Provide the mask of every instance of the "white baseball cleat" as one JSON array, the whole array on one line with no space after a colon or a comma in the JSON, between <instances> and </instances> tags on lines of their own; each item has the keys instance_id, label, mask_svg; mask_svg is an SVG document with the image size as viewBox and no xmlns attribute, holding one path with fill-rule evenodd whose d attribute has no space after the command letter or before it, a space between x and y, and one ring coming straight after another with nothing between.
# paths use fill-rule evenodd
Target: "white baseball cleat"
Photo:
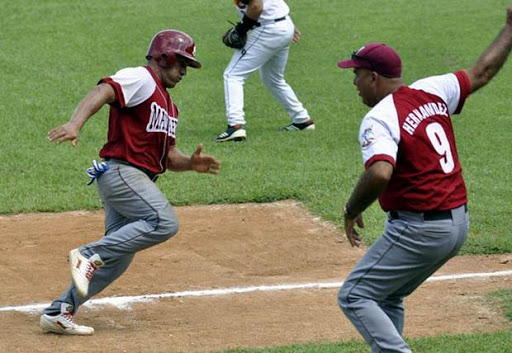
<instances>
[{"instance_id":1,"label":"white baseball cleat","mask_svg":"<svg viewBox=\"0 0 512 353\"><path fill-rule=\"evenodd\" d=\"M47 314L43 314L40 319L40 326L45 332L49 332L58 334L69 335L94 335L94 328L75 324L74 319L72 312L73 306L66 303L61 303L61 313L57 315L53 316Z\"/></svg>"},{"instance_id":2,"label":"white baseball cleat","mask_svg":"<svg viewBox=\"0 0 512 353\"><path fill-rule=\"evenodd\" d=\"M88 259L81 254L78 249L70 250L69 256L69 260L72 279L77 291L79 296L83 297L87 297L88 293L89 285L90 281L94 274L96 270L104 264L99 255L95 254Z\"/></svg>"}]
</instances>

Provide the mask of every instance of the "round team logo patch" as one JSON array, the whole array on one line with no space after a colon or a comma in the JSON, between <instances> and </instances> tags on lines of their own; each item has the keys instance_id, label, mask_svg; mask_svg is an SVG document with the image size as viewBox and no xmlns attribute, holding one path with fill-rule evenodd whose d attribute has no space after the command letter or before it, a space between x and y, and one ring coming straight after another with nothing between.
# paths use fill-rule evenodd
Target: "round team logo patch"
<instances>
[{"instance_id":1,"label":"round team logo patch","mask_svg":"<svg viewBox=\"0 0 512 353\"><path fill-rule=\"evenodd\" d=\"M372 127L368 127L370 128L365 129L364 134L363 132L361 146L363 149L367 148L372 145L375 141L375 136L372 130Z\"/></svg>"}]
</instances>

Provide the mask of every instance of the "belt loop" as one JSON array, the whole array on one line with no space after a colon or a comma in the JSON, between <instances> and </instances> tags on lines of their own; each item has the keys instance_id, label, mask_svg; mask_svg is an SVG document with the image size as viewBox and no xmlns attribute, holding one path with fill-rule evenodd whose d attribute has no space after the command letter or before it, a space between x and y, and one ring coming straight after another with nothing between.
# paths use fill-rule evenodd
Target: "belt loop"
<instances>
[{"instance_id":1,"label":"belt loop","mask_svg":"<svg viewBox=\"0 0 512 353\"><path fill-rule=\"evenodd\" d=\"M393 220L399 219L398 212L394 211L390 211L389 214L389 216L391 219L395 219Z\"/></svg>"}]
</instances>

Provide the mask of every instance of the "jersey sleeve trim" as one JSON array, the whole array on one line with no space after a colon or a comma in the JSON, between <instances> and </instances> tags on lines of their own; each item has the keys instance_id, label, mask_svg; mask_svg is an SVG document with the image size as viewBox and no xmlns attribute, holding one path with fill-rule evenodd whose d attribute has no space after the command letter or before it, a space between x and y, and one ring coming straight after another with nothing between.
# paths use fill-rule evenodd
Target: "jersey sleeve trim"
<instances>
[{"instance_id":1,"label":"jersey sleeve trim","mask_svg":"<svg viewBox=\"0 0 512 353\"><path fill-rule=\"evenodd\" d=\"M469 96L470 92L470 82L467 73L463 70L460 71L456 72L455 75L458 80L460 88L460 94L459 103L454 113L455 114L460 114L460 111L461 112L466 99Z\"/></svg>"},{"instance_id":2,"label":"jersey sleeve trim","mask_svg":"<svg viewBox=\"0 0 512 353\"><path fill-rule=\"evenodd\" d=\"M385 154L377 154L373 156L368 160L366 161L365 165L365 169L367 169L373 164L378 161L386 161L392 164L393 168L396 168L396 162L393 157Z\"/></svg>"},{"instance_id":3,"label":"jersey sleeve trim","mask_svg":"<svg viewBox=\"0 0 512 353\"><path fill-rule=\"evenodd\" d=\"M116 101L110 104L115 105L116 105L120 108L124 108L126 105L124 95L121 86L116 82L109 77L108 77L101 80L100 80L98 84L103 83L109 84L114 90L116 99Z\"/></svg>"}]
</instances>

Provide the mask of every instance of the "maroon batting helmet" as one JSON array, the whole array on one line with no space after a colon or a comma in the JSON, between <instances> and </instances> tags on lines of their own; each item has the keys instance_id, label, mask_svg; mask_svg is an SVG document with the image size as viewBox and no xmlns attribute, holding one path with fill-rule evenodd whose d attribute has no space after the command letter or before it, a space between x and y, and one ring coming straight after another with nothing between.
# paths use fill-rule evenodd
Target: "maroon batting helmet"
<instances>
[{"instance_id":1,"label":"maroon batting helmet","mask_svg":"<svg viewBox=\"0 0 512 353\"><path fill-rule=\"evenodd\" d=\"M195 50L196 48L193 40L190 36L183 32L176 30L168 29L170 30L163 30L157 33L152 40L147 53L146 58L148 60L154 58L159 66L164 67L168 67L174 64L179 56L185 59L188 65L194 68L199 68L202 66L200 62L195 59Z\"/></svg>"}]
</instances>

